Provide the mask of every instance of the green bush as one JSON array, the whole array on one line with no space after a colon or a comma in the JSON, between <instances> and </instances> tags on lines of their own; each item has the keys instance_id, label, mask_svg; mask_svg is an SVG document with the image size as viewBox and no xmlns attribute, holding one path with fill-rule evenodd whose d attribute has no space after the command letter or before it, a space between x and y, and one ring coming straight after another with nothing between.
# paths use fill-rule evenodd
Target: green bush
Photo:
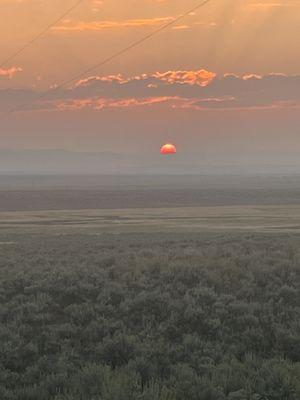
<instances>
[{"instance_id":1,"label":"green bush","mask_svg":"<svg viewBox=\"0 0 300 400\"><path fill-rule=\"evenodd\" d=\"M15 246L1 246L0 264L0 400L274 400L300 400L300 237L243 235L239 237L229 236L214 236L145 235L103 236L14 236Z\"/></svg>"}]
</instances>

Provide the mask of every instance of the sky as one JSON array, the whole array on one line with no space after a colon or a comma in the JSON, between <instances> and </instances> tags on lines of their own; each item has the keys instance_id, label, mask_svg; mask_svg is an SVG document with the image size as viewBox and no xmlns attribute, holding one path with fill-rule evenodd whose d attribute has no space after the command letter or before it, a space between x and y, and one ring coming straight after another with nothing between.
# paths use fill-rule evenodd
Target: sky
<instances>
[{"instance_id":1,"label":"sky","mask_svg":"<svg viewBox=\"0 0 300 400\"><path fill-rule=\"evenodd\" d=\"M55 149L73 152L118 154L121 160L151 170L151 160L156 163L160 145L171 140L179 147L177 156L183 169L188 165L190 169L206 165L234 165L238 168L253 165L294 165L296 169L300 167L300 89L300 61L299 48L300 26L300 0L212 0L207 4L149 40L101 67L79 77L84 71L194 7L199 2L192 0L83 0L79 6L53 27L41 38L0 69L0 152L16 153L7 151L50 151L51 158ZM0 4L1 22L0 33L0 64L54 21L74 4L75 0L2 0ZM40 94L77 75L73 82L38 100ZM8 114L9 110L16 110L25 103L20 111Z\"/></svg>"}]
</instances>

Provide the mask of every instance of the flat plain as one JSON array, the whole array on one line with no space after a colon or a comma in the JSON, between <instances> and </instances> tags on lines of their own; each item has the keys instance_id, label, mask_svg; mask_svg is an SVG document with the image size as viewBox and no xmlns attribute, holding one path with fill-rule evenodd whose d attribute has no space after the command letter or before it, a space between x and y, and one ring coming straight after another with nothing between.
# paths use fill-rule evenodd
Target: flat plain
<instances>
[{"instance_id":1,"label":"flat plain","mask_svg":"<svg viewBox=\"0 0 300 400\"><path fill-rule=\"evenodd\" d=\"M300 175L285 176L224 176L78 176L22 176L16 177L0 176L0 211L76 210L99 209L155 208L210 207L215 206L300 205Z\"/></svg>"},{"instance_id":2,"label":"flat plain","mask_svg":"<svg viewBox=\"0 0 300 400\"><path fill-rule=\"evenodd\" d=\"M2 233L12 233L67 234L82 233L89 234L154 232L175 232L179 233L198 232L247 232L296 233L300 228L300 175L289 176L124 176L0 176L0 227Z\"/></svg>"},{"instance_id":3,"label":"flat plain","mask_svg":"<svg viewBox=\"0 0 300 400\"><path fill-rule=\"evenodd\" d=\"M110 234L148 232L152 233L167 232L187 233L208 232L224 232L289 233L300 233L300 205L285 205L280 206L230 206L200 207L120 209L45 211L33 211L0 212L0 228L2 233L14 233L65 234L99 234L112 233Z\"/></svg>"}]
</instances>

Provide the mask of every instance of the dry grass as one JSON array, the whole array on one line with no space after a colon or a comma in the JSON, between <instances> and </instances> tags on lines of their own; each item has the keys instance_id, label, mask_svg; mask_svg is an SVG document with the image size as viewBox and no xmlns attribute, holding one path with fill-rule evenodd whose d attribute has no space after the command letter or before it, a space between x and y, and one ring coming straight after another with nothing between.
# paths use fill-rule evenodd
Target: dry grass
<instances>
[{"instance_id":1,"label":"dry grass","mask_svg":"<svg viewBox=\"0 0 300 400\"><path fill-rule=\"evenodd\" d=\"M66 234L73 233L99 234L104 233L159 232L203 232L210 231L233 232L237 231L262 232L278 232L293 233L300 232L300 206L228 206L173 208L139 209L114 209L63 211L15 212L0 212L0 228L2 233L62 233Z\"/></svg>"}]
</instances>

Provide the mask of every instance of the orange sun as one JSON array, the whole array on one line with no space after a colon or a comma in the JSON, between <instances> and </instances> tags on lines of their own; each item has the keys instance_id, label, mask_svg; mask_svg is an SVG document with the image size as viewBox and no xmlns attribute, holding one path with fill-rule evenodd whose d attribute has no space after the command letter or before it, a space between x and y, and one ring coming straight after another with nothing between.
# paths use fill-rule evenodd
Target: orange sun
<instances>
[{"instance_id":1,"label":"orange sun","mask_svg":"<svg viewBox=\"0 0 300 400\"><path fill-rule=\"evenodd\" d=\"M160 153L161 151L161 154L165 155L176 154L177 151L176 146L170 143L166 143L168 144L164 144L161 148Z\"/></svg>"}]
</instances>

